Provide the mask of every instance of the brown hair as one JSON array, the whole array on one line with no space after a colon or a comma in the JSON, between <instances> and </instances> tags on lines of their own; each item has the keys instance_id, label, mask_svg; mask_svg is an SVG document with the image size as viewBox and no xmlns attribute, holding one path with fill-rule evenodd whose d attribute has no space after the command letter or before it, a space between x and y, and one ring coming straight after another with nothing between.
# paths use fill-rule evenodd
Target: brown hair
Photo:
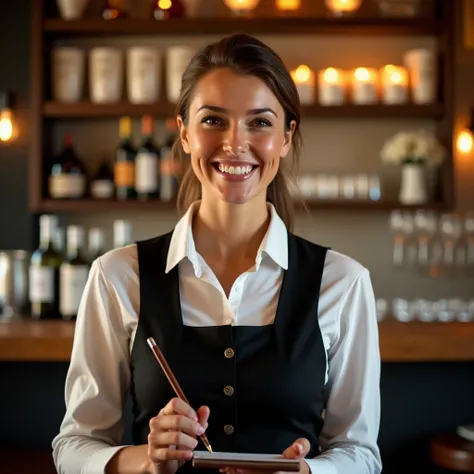
<instances>
[{"instance_id":1,"label":"brown hair","mask_svg":"<svg viewBox=\"0 0 474 474\"><path fill-rule=\"evenodd\" d=\"M290 163L287 163L288 159L281 160L279 169L274 179L267 190L267 200L272 203L290 231L294 228L294 200L291 194L290 187L295 182L293 177L298 165L302 140L299 128L300 122L300 106L299 95L291 76L280 57L269 47L254 37L243 34L236 34L206 46L193 57L182 77L181 92L177 105L177 114L181 116L185 125L188 120L189 107L195 86L204 75L217 68L229 68L238 74L255 76L262 80L276 96L285 111L285 125L289 130L291 121L295 121L296 125L293 136ZM192 202L201 198L201 185L189 164L189 160L185 160L185 154L179 139L175 143L173 149L173 157L179 160L187 168L182 179L178 195L178 210L183 213L188 209Z\"/></svg>"}]
</instances>

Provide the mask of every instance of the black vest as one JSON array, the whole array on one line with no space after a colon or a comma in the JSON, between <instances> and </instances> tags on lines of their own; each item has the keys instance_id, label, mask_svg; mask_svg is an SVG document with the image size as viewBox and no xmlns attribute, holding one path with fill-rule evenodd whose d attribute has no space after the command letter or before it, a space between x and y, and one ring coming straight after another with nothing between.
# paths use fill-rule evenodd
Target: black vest
<instances>
[{"instance_id":1,"label":"black vest","mask_svg":"<svg viewBox=\"0 0 474 474\"><path fill-rule=\"evenodd\" d=\"M310 458L319 454L318 438L323 425L324 393L326 362L325 350L318 322L318 300L327 248L321 247L288 233L288 269L284 273L277 311L274 323L266 326L231 326L191 327L183 325L180 305L178 265L166 275L165 270L171 235L170 233L150 240L137 242L140 289L140 315L131 356L133 416L133 439L135 444L146 444L150 421L175 395L146 342L148 337L153 337L163 353L193 408L198 409L202 404L210 407L210 415L207 435L214 451L280 453L300 437L307 438L311 444ZM180 471L191 469L188 462ZM205 449L200 441L197 449Z\"/></svg>"}]
</instances>

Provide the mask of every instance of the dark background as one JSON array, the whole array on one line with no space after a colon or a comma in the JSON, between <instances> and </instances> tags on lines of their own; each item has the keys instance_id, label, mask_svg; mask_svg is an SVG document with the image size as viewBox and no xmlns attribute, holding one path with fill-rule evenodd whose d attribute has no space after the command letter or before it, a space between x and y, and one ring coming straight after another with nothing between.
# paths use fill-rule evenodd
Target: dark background
<instances>
[{"instance_id":1,"label":"dark background","mask_svg":"<svg viewBox=\"0 0 474 474\"><path fill-rule=\"evenodd\" d=\"M437 433L455 429L459 424L474 423L474 364L382 364L382 418L380 441L385 466L384 473L404 473L427 472L425 465L428 455L429 438ZM33 231L34 216L29 213L27 205L28 185L27 167L28 147L28 113L30 78L30 11L33 0L16 0L12 2L2 2L1 14L3 18L0 33L0 90L15 91L15 111L20 122L21 134L17 142L9 146L0 145L0 249L31 248L35 245ZM0 362L0 443L3 447L11 445L49 448L53 436L57 433L64 410L64 382L68 363L12 363ZM127 423L131 420L127 410Z\"/></svg>"}]
</instances>

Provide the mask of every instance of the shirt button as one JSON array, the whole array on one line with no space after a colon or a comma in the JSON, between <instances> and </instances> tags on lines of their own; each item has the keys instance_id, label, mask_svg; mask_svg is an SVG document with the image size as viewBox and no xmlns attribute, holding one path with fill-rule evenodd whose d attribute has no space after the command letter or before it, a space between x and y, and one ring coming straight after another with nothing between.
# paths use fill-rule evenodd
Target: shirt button
<instances>
[{"instance_id":1,"label":"shirt button","mask_svg":"<svg viewBox=\"0 0 474 474\"><path fill-rule=\"evenodd\" d=\"M231 319L227 319L226 322L226 324L231 324L233 320Z\"/></svg>"},{"instance_id":2,"label":"shirt button","mask_svg":"<svg viewBox=\"0 0 474 474\"><path fill-rule=\"evenodd\" d=\"M224 352L225 357L229 359L234 357L235 353L233 349L231 348L227 348Z\"/></svg>"},{"instance_id":3,"label":"shirt button","mask_svg":"<svg viewBox=\"0 0 474 474\"><path fill-rule=\"evenodd\" d=\"M232 396L234 393L234 388L232 386L228 385L229 386L225 386L223 390L225 395L228 396Z\"/></svg>"},{"instance_id":4,"label":"shirt button","mask_svg":"<svg viewBox=\"0 0 474 474\"><path fill-rule=\"evenodd\" d=\"M238 293L240 292L240 286L236 286L235 288L235 292Z\"/></svg>"},{"instance_id":5,"label":"shirt button","mask_svg":"<svg viewBox=\"0 0 474 474\"><path fill-rule=\"evenodd\" d=\"M224 426L224 432L229 435L233 434L234 432L234 428L233 426L229 424Z\"/></svg>"}]
</instances>

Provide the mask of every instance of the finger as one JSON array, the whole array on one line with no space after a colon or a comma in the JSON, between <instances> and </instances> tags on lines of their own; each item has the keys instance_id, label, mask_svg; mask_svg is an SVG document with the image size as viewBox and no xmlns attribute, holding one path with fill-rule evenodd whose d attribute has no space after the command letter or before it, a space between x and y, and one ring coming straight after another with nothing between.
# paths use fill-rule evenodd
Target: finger
<instances>
[{"instance_id":1,"label":"finger","mask_svg":"<svg viewBox=\"0 0 474 474\"><path fill-rule=\"evenodd\" d=\"M187 434L183 432L177 431L161 431L156 433L150 433L148 439L148 443L152 445L156 449L162 448L171 449L171 446L179 446L183 449L180 450L191 450L195 449L198 443L196 438Z\"/></svg>"},{"instance_id":2,"label":"finger","mask_svg":"<svg viewBox=\"0 0 474 474\"><path fill-rule=\"evenodd\" d=\"M283 452L283 457L290 459L296 459L303 458L309 453L310 449L310 443L307 439L303 438L299 438L289 447Z\"/></svg>"},{"instance_id":3,"label":"finger","mask_svg":"<svg viewBox=\"0 0 474 474\"><path fill-rule=\"evenodd\" d=\"M163 415L168 415L179 414L184 415L198 422L198 418L196 413L189 404L176 397L172 399L168 403L163 409L160 413Z\"/></svg>"},{"instance_id":4,"label":"finger","mask_svg":"<svg viewBox=\"0 0 474 474\"><path fill-rule=\"evenodd\" d=\"M158 417L157 423L153 426L157 428L157 431L181 431L188 434L192 436L201 436L204 432L204 428L200 423L193 420L183 415L171 415L167 416Z\"/></svg>"},{"instance_id":5,"label":"finger","mask_svg":"<svg viewBox=\"0 0 474 474\"><path fill-rule=\"evenodd\" d=\"M210 415L210 411L209 407L205 406L201 406L197 411L197 414L199 422L205 430L207 429L208 425L208 420Z\"/></svg>"},{"instance_id":6,"label":"finger","mask_svg":"<svg viewBox=\"0 0 474 474\"><path fill-rule=\"evenodd\" d=\"M153 448L152 449L149 444L148 455L153 463L158 463L171 460L184 461L192 459L193 453L189 450L179 450L164 448L162 447L157 449Z\"/></svg>"}]
</instances>

